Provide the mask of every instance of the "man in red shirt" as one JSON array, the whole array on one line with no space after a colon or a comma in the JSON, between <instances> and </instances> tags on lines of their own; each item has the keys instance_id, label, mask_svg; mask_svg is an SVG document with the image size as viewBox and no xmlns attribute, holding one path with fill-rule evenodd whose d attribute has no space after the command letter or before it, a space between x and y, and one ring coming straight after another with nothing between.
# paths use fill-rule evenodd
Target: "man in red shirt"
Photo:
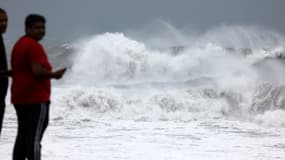
<instances>
[{"instance_id":1,"label":"man in red shirt","mask_svg":"<svg viewBox=\"0 0 285 160\"><path fill-rule=\"evenodd\" d=\"M13 160L24 160L28 157L28 160L41 160L41 140L48 124L50 96L51 92L51 78L60 79L63 75L66 69L61 69L54 72L53 71L46 54L42 46L39 42L45 35L45 19L42 15L32 14L26 17L25 26L26 35L20 38L13 47L11 61L11 66L13 71L12 75L11 100L16 110L18 121L18 131L13 153Z\"/></svg>"}]
</instances>

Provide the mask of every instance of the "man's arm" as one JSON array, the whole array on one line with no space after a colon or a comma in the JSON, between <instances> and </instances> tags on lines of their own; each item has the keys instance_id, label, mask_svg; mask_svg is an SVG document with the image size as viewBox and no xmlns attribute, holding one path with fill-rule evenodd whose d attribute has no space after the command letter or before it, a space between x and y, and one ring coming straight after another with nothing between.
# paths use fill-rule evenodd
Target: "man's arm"
<instances>
[{"instance_id":1,"label":"man's arm","mask_svg":"<svg viewBox=\"0 0 285 160\"><path fill-rule=\"evenodd\" d=\"M0 70L0 76L7 76L11 77L12 75L12 70Z\"/></svg>"},{"instance_id":2,"label":"man's arm","mask_svg":"<svg viewBox=\"0 0 285 160\"><path fill-rule=\"evenodd\" d=\"M49 78L60 79L62 77L66 70L67 69L63 68L53 72L49 71L46 69L40 64L32 64L31 67L32 68L32 72L36 77L45 78Z\"/></svg>"}]
</instances>

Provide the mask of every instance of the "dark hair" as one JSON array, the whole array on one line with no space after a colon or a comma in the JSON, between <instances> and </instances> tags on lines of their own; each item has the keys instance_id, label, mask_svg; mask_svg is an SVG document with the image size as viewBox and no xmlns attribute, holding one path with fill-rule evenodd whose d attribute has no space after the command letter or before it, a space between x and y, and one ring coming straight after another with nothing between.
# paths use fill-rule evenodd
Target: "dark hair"
<instances>
[{"instance_id":1,"label":"dark hair","mask_svg":"<svg viewBox=\"0 0 285 160\"><path fill-rule=\"evenodd\" d=\"M38 22L42 22L45 23L46 21L44 17L40 15L36 14L31 14L27 16L25 20L25 27L27 28L31 28L34 24Z\"/></svg>"},{"instance_id":2,"label":"dark hair","mask_svg":"<svg viewBox=\"0 0 285 160\"><path fill-rule=\"evenodd\" d=\"M0 8L0 13L5 14L6 14L6 11L4 9Z\"/></svg>"}]
</instances>

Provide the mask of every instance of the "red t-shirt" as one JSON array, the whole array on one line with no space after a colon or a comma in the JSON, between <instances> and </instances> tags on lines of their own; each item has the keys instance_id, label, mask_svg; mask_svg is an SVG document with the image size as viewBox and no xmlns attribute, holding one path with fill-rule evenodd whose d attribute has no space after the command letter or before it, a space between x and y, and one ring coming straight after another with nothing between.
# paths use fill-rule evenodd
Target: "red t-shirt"
<instances>
[{"instance_id":1,"label":"red t-shirt","mask_svg":"<svg viewBox=\"0 0 285 160\"><path fill-rule=\"evenodd\" d=\"M18 40L14 47L12 51L11 65L13 73L12 83L11 90L11 100L13 104L34 104L46 102L50 100L51 87L51 83L49 78L43 78L35 77L32 73L31 64L40 64L44 66L47 70L51 71L52 68L49 62L46 54L41 44L29 37L24 36Z\"/></svg>"}]
</instances>

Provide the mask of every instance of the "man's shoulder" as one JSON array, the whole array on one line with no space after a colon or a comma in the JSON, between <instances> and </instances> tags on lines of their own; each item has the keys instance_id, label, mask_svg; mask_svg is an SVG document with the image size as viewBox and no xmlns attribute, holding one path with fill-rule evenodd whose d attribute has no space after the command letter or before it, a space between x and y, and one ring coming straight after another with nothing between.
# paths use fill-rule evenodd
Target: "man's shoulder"
<instances>
[{"instance_id":1,"label":"man's shoulder","mask_svg":"<svg viewBox=\"0 0 285 160\"><path fill-rule=\"evenodd\" d=\"M32 45L40 45L38 42L31 38L27 36L22 36L18 41L18 42L31 44Z\"/></svg>"},{"instance_id":2,"label":"man's shoulder","mask_svg":"<svg viewBox=\"0 0 285 160\"><path fill-rule=\"evenodd\" d=\"M14 47L17 48L24 48L22 47L26 48L35 47L40 47L41 45L36 41L31 38L27 37L28 36L24 36L20 38L16 43Z\"/></svg>"}]
</instances>

